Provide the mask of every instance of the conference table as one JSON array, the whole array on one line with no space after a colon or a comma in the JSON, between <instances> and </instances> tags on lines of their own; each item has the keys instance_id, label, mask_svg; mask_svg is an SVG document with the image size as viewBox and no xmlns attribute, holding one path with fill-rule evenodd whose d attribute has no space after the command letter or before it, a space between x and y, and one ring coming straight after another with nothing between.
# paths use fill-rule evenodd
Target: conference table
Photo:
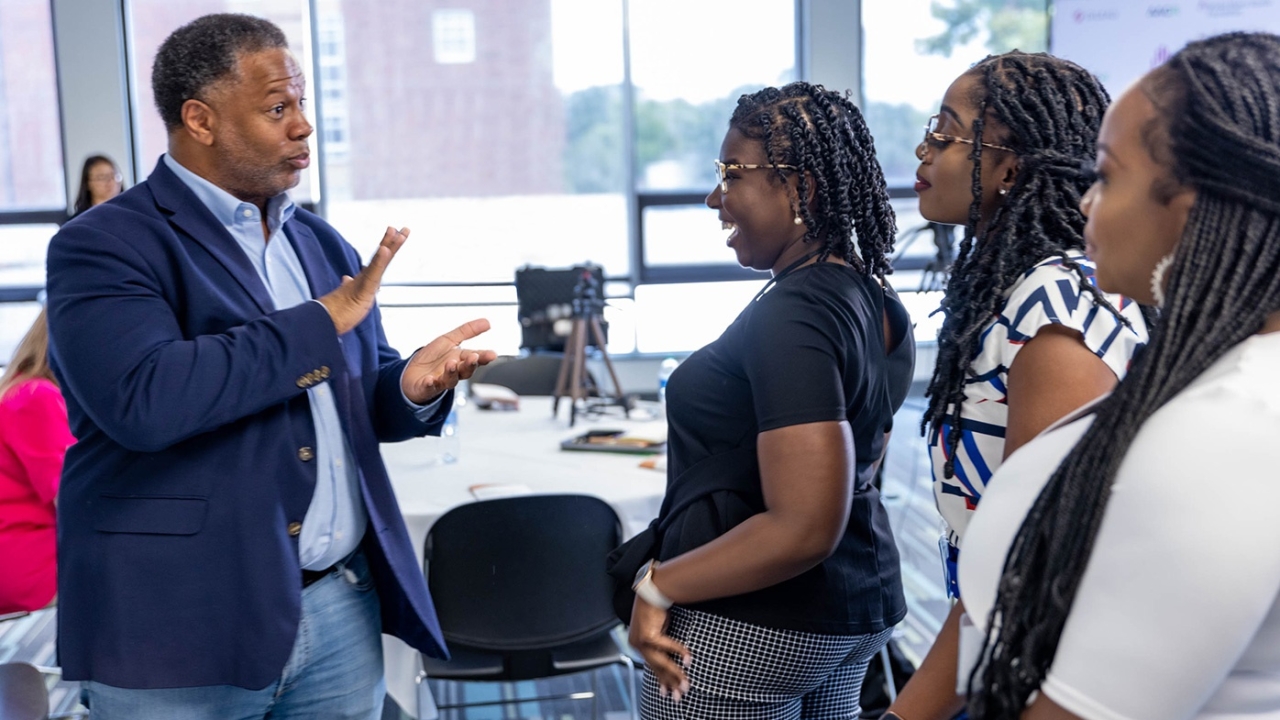
<instances>
[{"instance_id":1,"label":"conference table","mask_svg":"<svg viewBox=\"0 0 1280 720\"><path fill-rule=\"evenodd\" d=\"M456 440L450 441L432 437L382 445L381 449L414 547L422 549L430 526L449 509L485 498L525 494L575 493L596 496L611 504L622 521L627 538L645 528L658 513L666 483L665 471L641 467L641 461L656 457L606 452L580 452L561 450L560 442L593 430L615 429L647 437L665 435L665 419L644 419L645 410L658 406L643 406L628 420L618 407L598 415L578 413L574 428L569 428L567 399L561 399L558 417L552 417L550 397L520 397L518 410L481 410L472 402L458 407ZM397 638L383 636L385 670L389 695L409 714L418 718L418 676L422 667L417 653ZM456 462L442 462L446 442L456 444Z\"/></svg>"}]
</instances>

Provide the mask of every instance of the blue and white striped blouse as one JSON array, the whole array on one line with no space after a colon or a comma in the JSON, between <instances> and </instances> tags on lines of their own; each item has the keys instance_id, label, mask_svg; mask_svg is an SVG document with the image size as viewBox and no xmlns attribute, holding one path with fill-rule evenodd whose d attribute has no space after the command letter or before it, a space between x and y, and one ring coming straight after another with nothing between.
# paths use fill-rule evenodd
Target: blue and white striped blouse
<instances>
[{"instance_id":1,"label":"blue and white striped blouse","mask_svg":"<svg viewBox=\"0 0 1280 720\"><path fill-rule=\"evenodd\" d=\"M965 389L959 443L955 455L953 478L943 478L948 439L955 430L948 422L928 434L937 506L947 526L944 552L949 555L948 580L954 582L952 567L967 524L985 489L987 483L1002 461L1008 416L1007 395L1008 370L1020 349L1046 325L1057 324L1080 331L1086 346L1107 364L1121 380L1125 375L1138 349L1148 341L1147 331L1137 303L1118 294L1105 296L1133 326L1128 328L1109 311L1095 303L1091 294L1081 289L1077 274L1063 264L1062 258L1056 256L1034 265L1022 278L1005 291L1006 304L983 333ZM1068 255L1086 271L1090 282L1094 284L1094 266L1082 254L1074 253Z\"/></svg>"}]
</instances>

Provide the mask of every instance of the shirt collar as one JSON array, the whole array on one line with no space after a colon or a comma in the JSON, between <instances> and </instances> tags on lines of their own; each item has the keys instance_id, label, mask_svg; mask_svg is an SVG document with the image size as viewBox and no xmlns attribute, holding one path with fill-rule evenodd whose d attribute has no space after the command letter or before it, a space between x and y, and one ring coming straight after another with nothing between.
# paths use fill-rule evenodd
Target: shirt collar
<instances>
[{"instance_id":1,"label":"shirt collar","mask_svg":"<svg viewBox=\"0 0 1280 720\"><path fill-rule=\"evenodd\" d=\"M259 222L256 205L242 201L216 185L186 168L166 153L162 158L169 169L175 173L213 214L222 225L229 228L246 221ZM296 207L286 191L269 199L266 210L269 229L273 232L293 217ZM247 209L249 214L245 215Z\"/></svg>"}]
</instances>

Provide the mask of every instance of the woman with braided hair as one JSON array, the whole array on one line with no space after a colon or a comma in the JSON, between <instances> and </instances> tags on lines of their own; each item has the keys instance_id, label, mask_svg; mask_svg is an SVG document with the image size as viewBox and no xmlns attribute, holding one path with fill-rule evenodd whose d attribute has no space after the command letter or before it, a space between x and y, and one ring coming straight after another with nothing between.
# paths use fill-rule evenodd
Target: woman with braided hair
<instances>
[{"instance_id":1,"label":"woman with braided hair","mask_svg":"<svg viewBox=\"0 0 1280 720\"><path fill-rule=\"evenodd\" d=\"M1101 128L1096 182L1083 200L1089 255L1097 260L1099 286L1163 308L1150 345L1112 395L1030 443L1003 467L969 528L959 576L970 613L980 629L968 709L973 720L1280 718L1280 526L1274 515L1280 500L1273 451L1280 422L1280 36L1234 33L1192 43L1137 83L1109 110Z\"/></svg>"},{"instance_id":2,"label":"woman with braided hair","mask_svg":"<svg viewBox=\"0 0 1280 720\"><path fill-rule=\"evenodd\" d=\"M1105 294L1096 287L1093 264L1085 257L1080 199L1090 183L1085 164L1094 158L1098 128L1110 98L1095 77L1075 64L1044 54L1014 52L985 58L951 84L916 153L920 161L916 186L921 214L930 221L965 225L965 234L941 305L945 314L924 422L931 451L936 504L948 528L942 546L948 594L956 600L924 662L889 710L905 720L950 720L964 705L964 694L955 692L959 630L965 610L954 573L968 521L1004 459L1059 418L1112 389L1148 337L1141 308L1126 297Z\"/></svg>"},{"instance_id":3,"label":"woman with braided hair","mask_svg":"<svg viewBox=\"0 0 1280 720\"><path fill-rule=\"evenodd\" d=\"M629 637L646 661L642 715L647 718L857 718L861 680L868 663L906 612L896 547L873 478L882 456L893 413L907 393L914 354L907 313L884 283L895 234L894 216L870 134L858 109L843 95L801 81L740 97L717 161L720 181L705 200L731 232L726 242L742 265L773 274L771 279L719 339L691 355L670 377L667 389L669 432L668 488L656 542L656 558L637 573Z\"/></svg>"}]
</instances>

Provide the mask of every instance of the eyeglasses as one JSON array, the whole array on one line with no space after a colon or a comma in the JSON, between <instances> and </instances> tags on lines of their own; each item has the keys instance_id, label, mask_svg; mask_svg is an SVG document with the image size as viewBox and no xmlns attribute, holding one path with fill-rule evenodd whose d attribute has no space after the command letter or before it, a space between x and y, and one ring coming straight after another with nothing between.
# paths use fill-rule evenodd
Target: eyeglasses
<instances>
[{"instance_id":1,"label":"eyeglasses","mask_svg":"<svg viewBox=\"0 0 1280 720\"><path fill-rule=\"evenodd\" d=\"M732 163L726 164L717 159L713 161L717 169L719 179L719 183L722 194L728 193L728 179L726 175L726 171L733 170L770 169L776 169L799 170L796 166L781 164L742 164Z\"/></svg>"},{"instance_id":2,"label":"eyeglasses","mask_svg":"<svg viewBox=\"0 0 1280 720\"><path fill-rule=\"evenodd\" d=\"M942 151L955 142L973 145L975 140L937 132L940 120L940 116L936 114L931 116L925 128L925 132L922 144ZM988 148L1010 152L1016 152L1010 147L983 142L981 145Z\"/></svg>"}]
</instances>

